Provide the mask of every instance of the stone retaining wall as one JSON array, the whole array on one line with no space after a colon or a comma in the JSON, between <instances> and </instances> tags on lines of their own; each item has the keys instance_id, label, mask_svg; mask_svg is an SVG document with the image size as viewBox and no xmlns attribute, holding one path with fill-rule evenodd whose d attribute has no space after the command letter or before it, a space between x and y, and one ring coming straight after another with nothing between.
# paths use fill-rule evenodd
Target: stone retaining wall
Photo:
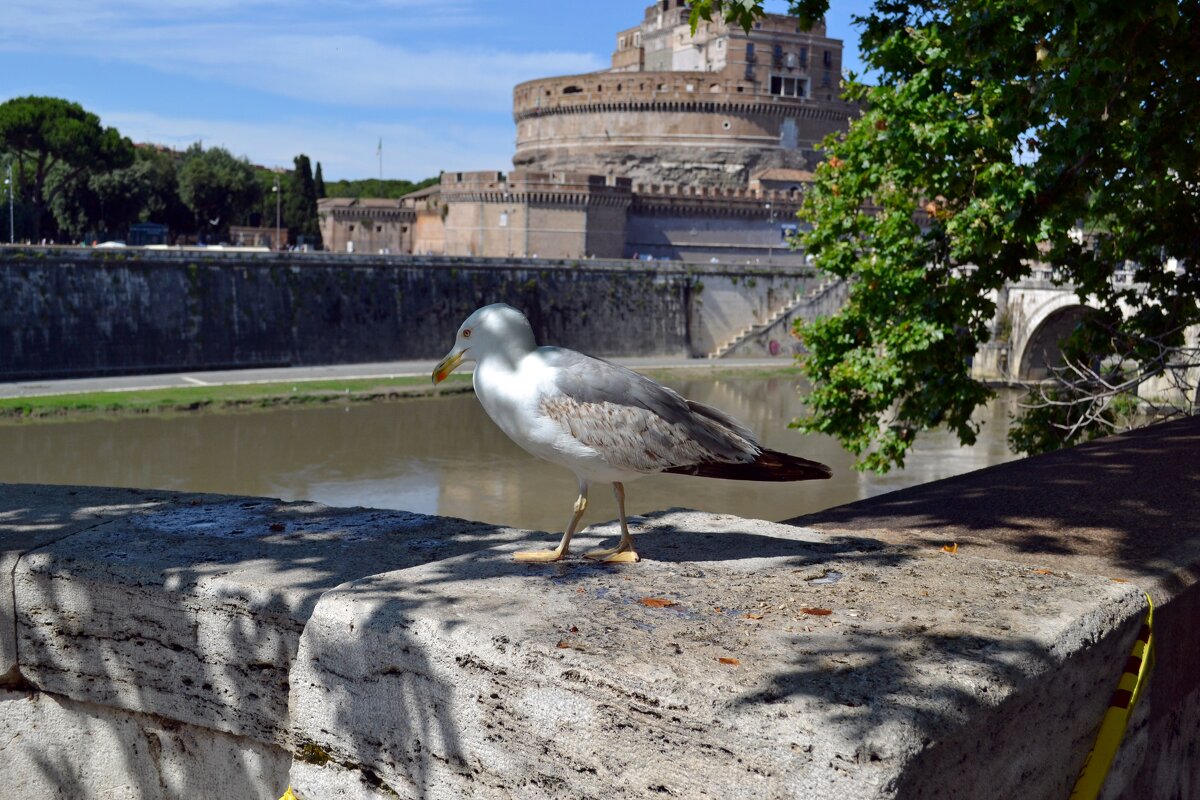
<instances>
[{"instance_id":1,"label":"stone retaining wall","mask_svg":"<svg viewBox=\"0 0 1200 800\"><path fill-rule=\"evenodd\" d=\"M801 290L812 280L811 271L791 269L753 270L726 266L698 269L663 263L341 256L329 254L262 254L202 252L107 251L51 248L0 251L0 380L268 366L369 362L440 357L452 341L458 325L475 307L505 301L526 311L540 340L607 356L703 355L741 328L769 314L776 299ZM751 318L728 316L729 308L750 309Z\"/></svg>"}]
</instances>

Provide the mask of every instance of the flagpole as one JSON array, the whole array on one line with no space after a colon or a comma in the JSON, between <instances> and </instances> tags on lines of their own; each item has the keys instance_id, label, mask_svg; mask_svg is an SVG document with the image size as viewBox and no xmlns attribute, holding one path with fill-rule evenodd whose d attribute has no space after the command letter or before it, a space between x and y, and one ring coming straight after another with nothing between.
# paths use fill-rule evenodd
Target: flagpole
<instances>
[{"instance_id":1,"label":"flagpole","mask_svg":"<svg viewBox=\"0 0 1200 800\"><path fill-rule=\"evenodd\" d=\"M377 148L377 154L379 161L379 178L382 182L383 178L383 172L382 149L382 138L380 138Z\"/></svg>"}]
</instances>

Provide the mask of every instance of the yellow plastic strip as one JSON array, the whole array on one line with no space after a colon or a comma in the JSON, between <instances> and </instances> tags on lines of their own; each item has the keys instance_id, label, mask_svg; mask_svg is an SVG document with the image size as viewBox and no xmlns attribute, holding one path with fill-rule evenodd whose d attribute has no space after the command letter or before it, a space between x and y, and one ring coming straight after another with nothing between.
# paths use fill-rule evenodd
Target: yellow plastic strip
<instances>
[{"instance_id":1,"label":"yellow plastic strip","mask_svg":"<svg viewBox=\"0 0 1200 800\"><path fill-rule=\"evenodd\" d=\"M291 787L289 786L282 797L278 800L298 800Z\"/></svg>"},{"instance_id":2,"label":"yellow plastic strip","mask_svg":"<svg viewBox=\"0 0 1200 800\"><path fill-rule=\"evenodd\" d=\"M1130 715L1146 684L1153 656L1153 603L1149 595L1144 593L1148 606L1146 616L1099 729L1095 743L1078 777L1070 800L1093 800L1099 795L1125 732Z\"/></svg>"}]
</instances>

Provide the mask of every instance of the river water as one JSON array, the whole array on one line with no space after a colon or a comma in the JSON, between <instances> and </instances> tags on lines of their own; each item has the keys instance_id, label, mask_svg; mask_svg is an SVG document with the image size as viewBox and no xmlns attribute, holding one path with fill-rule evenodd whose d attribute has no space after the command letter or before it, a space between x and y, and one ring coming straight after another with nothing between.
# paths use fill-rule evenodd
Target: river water
<instances>
[{"instance_id":1,"label":"river water","mask_svg":"<svg viewBox=\"0 0 1200 800\"><path fill-rule=\"evenodd\" d=\"M510 442L486 416L473 396L469 394L387 402L283 408L258 411L76 419L0 424L0 482L98 485L230 493L316 501L331 505L401 509L548 531L560 531L568 520L577 489L574 478L568 471L536 460ZM668 475L652 476L627 485L627 510L631 514L678 506L777 521L1012 459L1004 440L1014 396L1001 396L978 414L985 424L977 445L966 449L941 430L919 438L905 468L883 476L854 472L850 455L825 436L803 436L785 425L802 411L798 378L677 377L663 381L688 397L721 408L748 424L767 446L824 462L835 470L832 480L787 484L750 483ZM593 486L585 523L615 518L617 509L608 486Z\"/></svg>"}]
</instances>

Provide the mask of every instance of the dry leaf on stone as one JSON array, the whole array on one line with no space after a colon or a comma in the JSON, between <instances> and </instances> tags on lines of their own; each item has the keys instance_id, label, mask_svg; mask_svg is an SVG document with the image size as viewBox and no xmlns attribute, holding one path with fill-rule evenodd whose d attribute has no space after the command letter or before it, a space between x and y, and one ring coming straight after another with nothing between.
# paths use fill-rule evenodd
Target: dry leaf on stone
<instances>
[{"instance_id":1,"label":"dry leaf on stone","mask_svg":"<svg viewBox=\"0 0 1200 800\"><path fill-rule=\"evenodd\" d=\"M949 545L944 545L941 549L945 552L955 554L958 552L958 543L953 543Z\"/></svg>"},{"instance_id":2,"label":"dry leaf on stone","mask_svg":"<svg viewBox=\"0 0 1200 800\"><path fill-rule=\"evenodd\" d=\"M831 609L821 608L801 608L800 610L802 613L819 616L829 615L832 613Z\"/></svg>"},{"instance_id":3,"label":"dry leaf on stone","mask_svg":"<svg viewBox=\"0 0 1200 800\"><path fill-rule=\"evenodd\" d=\"M1033 572L1040 575L1050 575L1055 574L1051 570L1047 569L1034 569Z\"/></svg>"},{"instance_id":4,"label":"dry leaf on stone","mask_svg":"<svg viewBox=\"0 0 1200 800\"><path fill-rule=\"evenodd\" d=\"M720 663L732 666L740 666L740 660L736 658L732 657L718 657L719 664Z\"/></svg>"},{"instance_id":5,"label":"dry leaf on stone","mask_svg":"<svg viewBox=\"0 0 1200 800\"><path fill-rule=\"evenodd\" d=\"M653 608L662 608L671 607L678 604L674 601L663 598L645 597L638 600L638 602L645 606Z\"/></svg>"},{"instance_id":6,"label":"dry leaf on stone","mask_svg":"<svg viewBox=\"0 0 1200 800\"><path fill-rule=\"evenodd\" d=\"M754 620L759 620L763 619L763 614L748 613L743 615L745 619Z\"/></svg>"}]
</instances>

